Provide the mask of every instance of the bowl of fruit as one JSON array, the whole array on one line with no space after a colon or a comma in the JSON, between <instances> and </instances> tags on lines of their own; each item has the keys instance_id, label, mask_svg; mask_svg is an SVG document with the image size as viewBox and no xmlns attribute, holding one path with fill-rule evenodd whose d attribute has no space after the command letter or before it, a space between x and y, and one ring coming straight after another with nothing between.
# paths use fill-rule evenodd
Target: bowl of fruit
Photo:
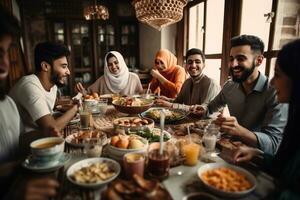
<instances>
[{"instance_id":1,"label":"bowl of fruit","mask_svg":"<svg viewBox=\"0 0 300 200\"><path fill-rule=\"evenodd\" d=\"M130 153L135 152L144 153L147 151L148 147L148 140L137 135L132 134L130 135L124 135L120 134L112 137L110 142L108 145L108 154L111 158L121 162L123 158L123 157L126 153Z\"/></svg>"}]
</instances>

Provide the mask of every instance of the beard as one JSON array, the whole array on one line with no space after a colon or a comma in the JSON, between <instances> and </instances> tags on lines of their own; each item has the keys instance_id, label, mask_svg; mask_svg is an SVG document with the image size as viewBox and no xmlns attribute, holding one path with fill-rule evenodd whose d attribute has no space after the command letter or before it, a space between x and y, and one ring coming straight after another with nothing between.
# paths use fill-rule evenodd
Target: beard
<instances>
[{"instance_id":1,"label":"beard","mask_svg":"<svg viewBox=\"0 0 300 200\"><path fill-rule=\"evenodd\" d=\"M52 82L58 87L62 87L66 84L65 83L61 83L61 81L59 81L63 78L60 78L56 72L54 72L54 70L51 70L51 82ZM51 68L53 69L53 67Z\"/></svg>"},{"instance_id":2,"label":"beard","mask_svg":"<svg viewBox=\"0 0 300 200\"><path fill-rule=\"evenodd\" d=\"M230 69L230 73L232 77L232 79L234 82L241 83L247 80L249 77L253 72L256 66L255 67L255 62L253 59L252 65L250 69L246 68L243 66L236 66L235 69L237 68L241 70L242 71L242 75L239 77L234 76L234 71L233 73L234 68L232 68Z\"/></svg>"}]
</instances>

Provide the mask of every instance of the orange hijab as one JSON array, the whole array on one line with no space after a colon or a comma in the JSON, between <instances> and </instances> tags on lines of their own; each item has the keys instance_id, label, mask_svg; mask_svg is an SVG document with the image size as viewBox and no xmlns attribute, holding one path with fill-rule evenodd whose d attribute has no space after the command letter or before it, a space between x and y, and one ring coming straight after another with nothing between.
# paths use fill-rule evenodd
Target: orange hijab
<instances>
[{"instance_id":1,"label":"orange hijab","mask_svg":"<svg viewBox=\"0 0 300 200\"><path fill-rule=\"evenodd\" d=\"M178 65L177 64L177 60L176 56L166 49L160 49L157 53L155 57L155 61L157 59L161 60L164 64L166 68L166 69L162 71L158 71L169 81L163 85L156 80L158 79L153 78L151 82L151 86L150 89L154 92L155 92L160 89L161 95L166 96L171 98L175 98L179 92L185 79L185 72L184 68ZM155 65L152 69L156 69Z\"/></svg>"},{"instance_id":2,"label":"orange hijab","mask_svg":"<svg viewBox=\"0 0 300 200\"><path fill-rule=\"evenodd\" d=\"M169 51L170 50L164 49L160 49L157 53L155 57L155 60L158 59L162 61L166 67L166 69L159 72L163 75L165 74L169 74L172 73L177 67L181 67L178 65L177 64L177 60L176 56Z\"/></svg>"}]
</instances>

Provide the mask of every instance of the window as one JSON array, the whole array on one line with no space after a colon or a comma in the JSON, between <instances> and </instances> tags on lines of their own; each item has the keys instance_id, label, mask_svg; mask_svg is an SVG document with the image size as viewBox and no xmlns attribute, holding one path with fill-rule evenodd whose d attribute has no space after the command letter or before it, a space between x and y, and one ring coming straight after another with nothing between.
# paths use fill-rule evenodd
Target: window
<instances>
[{"instance_id":1,"label":"window","mask_svg":"<svg viewBox=\"0 0 300 200\"><path fill-rule=\"evenodd\" d=\"M220 70L221 66L222 46L223 28L224 8L224 0L210 0L208 1L203 1L189 8L189 23L188 36L189 34L188 43L188 48L198 48L202 50L205 54L206 58L206 66L204 69L204 73L208 76L214 79L219 83L220 81Z\"/></svg>"},{"instance_id":2,"label":"window","mask_svg":"<svg viewBox=\"0 0 300 200\"><path fill-rule=\"evenodd\" d=\"M222 84L226 81L228 72L227 68L229 55L229 41L234 36L242 34L248 34L255 35L261 38L265 44L264 61L259 68L261 72L272 78L273 72L275 66L277 53L283 45L295 39L300 37L300 1L272 0L243 0L239 1L233 0L195 0L188 3L187 7L188 15L188 22L185 26L188 34L187 44L185 45L189 48L196 47L204 51L206 58L206 66L204 73Z\"/></svg>"}]
</instances>

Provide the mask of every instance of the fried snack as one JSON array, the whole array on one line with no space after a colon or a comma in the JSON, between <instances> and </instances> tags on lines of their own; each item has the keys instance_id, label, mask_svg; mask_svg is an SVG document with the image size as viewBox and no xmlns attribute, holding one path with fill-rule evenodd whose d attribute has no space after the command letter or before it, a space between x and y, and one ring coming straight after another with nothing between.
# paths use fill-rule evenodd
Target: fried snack
<instances>
[{"instance_id":1,"label":"fried snack","mask_svg":"<svg viewBox=\"0 0 300 200\"><path fill-rule=\"evenodd\" d=\"M84 143L82 142L86 139L93 138L101 138L102 135L106 133L101 132L96 130L96 131L87 130L83 131L81 129L78 134L74 134L73 138L72 138L71 142L75 144L79 144Z\"/></svg>"},{"instance_id":2,"label":"fried snack","mask_svg":"<svg viewBox=\"0 0 300 200\"><path fill-rule=\"evenodd\" d=\"M249 189L253 186L247 178L246 176L241 173L231 169L224 167L214 169L204 172L201 176L202 180L207 184L221 190L228 192L239 192L244 191Z\"/></svg>"},{"instance_id":3,"label":"fried snack","mask_svg":"<svg viewBox=\"0 0 300 200\"><path fill-rule=\"evenodd\" d=\"M86 100L90 99L91 101L92 99L99 100L99 96L98 93L94 92L91 94L87 94L82 97Z\"/></svg>"},{"instance_id":4,"label":"fried snack","mask_svg":"<svg viewBox=\"0 0 300 200\"><path fill-rule=\"evenodd\" d=\"M121 119L117 120L116 124L120 126L129 127L137 127L142 126L150 124L149 123L147 119L135 118L131 118L133 119Z\"/></svg>"},{"instance_id":5,"label":"fried snack","mask_svg":"<svg viewBox=\"0 0 300 200\"><path fill-rule=\"evenodd\" d=\"M79 183L98 183L106 180L110 178L116 174L116 172L111 168L107 162L104 162L100 163L95 163L87 167L84 167L79 170L75 171L71 176L72 179Z\"/></svg>"}]
</instances>

